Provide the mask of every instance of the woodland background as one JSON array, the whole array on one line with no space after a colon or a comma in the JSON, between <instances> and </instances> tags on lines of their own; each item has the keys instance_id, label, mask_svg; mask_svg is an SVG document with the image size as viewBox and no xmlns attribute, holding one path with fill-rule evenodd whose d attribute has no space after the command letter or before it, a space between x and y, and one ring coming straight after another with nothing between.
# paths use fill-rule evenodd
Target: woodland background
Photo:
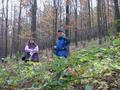
<instances>
[{"instance_id":1,"label":"woodland background","mask_svg":"<svg viewBox=\"0 0 120 90\"><path fill-rule=\"evenodd\" d=\"M86 46L89 41L94 40L98 40L99 45L100 44L104 41L106 40L106 36L109 36L111 32L116 33L113 28L117 28L117 31L120 31L119 27L117 24L119 21L120 16L119 11L119 7L120 3L119 0L0 0L0 55L1 57L5 57L9 55L13 55L18 52L23 50L26 43L28 39L33 38L35 39L41 50L44 49L48 49L52 50L53 45L55 44L56 38L56 31L60 28L64 28L65 30L66 36L70 38L73 46L77 47L82 46Z\"/></svg>"}]
</instances>

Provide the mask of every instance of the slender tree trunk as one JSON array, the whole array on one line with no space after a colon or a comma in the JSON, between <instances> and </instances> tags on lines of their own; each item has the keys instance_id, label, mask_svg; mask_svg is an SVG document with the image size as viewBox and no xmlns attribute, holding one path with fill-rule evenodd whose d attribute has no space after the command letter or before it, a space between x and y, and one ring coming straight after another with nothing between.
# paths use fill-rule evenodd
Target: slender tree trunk
<instances>
[{"instance_id":1,"label":"slender tree trunk","mask_svg":"<svg viewBox=\"0 0 120 90\"><path fill-rule=\"evenodd\" d=\"M93 0L91 0L91 23L92 21L91 26L92 30L94 27L94 18L93 20L94 15L92 14L94 14L93 9Z\"/></svg>"},{"instance_id":2,"label":"slender tree trunk","mask_svg":"<svg viewBox=\"0 0 120 90\"><path fill-rule=\"evenodd\" d=\"M120 20L117 19L120 19L120 15L118 3L118 0L114 0L114 4L115 16L115 20L117 20L117 24L116 29L117 27L117 32L120 32Z\"/></svg>"},{"instance_id":3,"label":"slender tree trunk","mask_svg":"<svg viewBox=\"0 0 120 90\"><path fill-rule=\"evenodd\" d=\"M70 0L66 0L66 25L65 32L66 36L70 38L69 33L69 29L70 17L70 9L69 11L70 7ZM70 54L70 50L68 46L68 54Z\"/></svg>"},{"instance_id":4,"label":"slender tree trunk","mask_svg":"<svg viewBox=\"0 0 120 90\"><path fill-rule=\"evenodd\" d=\"M59 0L60 10L60 28L62 24L62 5L61 7L62 2L63 1Z\"/></svg>"},{"instance_id":5,"label":"slender tree trunk","mask_svg":"<svg viewBox=\"0 0 120 90\"><path fill-rule=\"evenodd\" d=\"M69 19L70 14L69 16L70 11L69 10L70 0L66 0L66 28L65 33L68 38L69 36L69 27L70 17Z\"/></svg>"},{"instance_id":6,"label":"slender tree trunk","mask_svg":"<svg viewBox=\"0 0 120 90\"><path fill-rule=\"evenodd\" d=\"M103 4L103 13L104 11L103 16L103 20L104 30L103 31L104 35L104 39L106 40L106 37L105 37L108 33L107 28L107 12L106 14L107 10L106 12L107 8L106 10L106 4L105 0L103 0L102 4L103 2L102 6Z\"/></svg>"},{"instance_id":7,"label":"slender tree trunk","mask_svg":"<svg viewBox=\"0 0 120 90\"><path fill-rule=\"evenodd\" d=\"M92 38L94 38L95 41L95 35L94 34L95 30L94 17L93 4L93 0L91 0L91 26Z\"/></svg>"},{"instance_id":8,"label":"slender tree trunk","mask_svg":"<svg viewBox=\"0 0 120 90\"><path fill-rule=\"evenodd\" d=\"M90 0L88 0L88 10L89 14L88 12L89 16L89 28L91 31L91 11Z\"/></svg>"},{"instance_id":9,"label":"slender tree trunk","mask_svg":"<svg viewBox=\"0 0 120 90\"><path fill-rule=\"evenodd\" d=\"M88 31L87 35L88 33L88 41L92 40L91 39L91 31L92 33L91 28L92 30L91 25L91 7L90 0L88 0L88 16L89 18L88 23L88 29L89 27Z\"/></svg>"},{"instance_id":10,"label":"slender tree trunk","mask_svg":"<svg viewBox=\"0 0 120 90\"><path fill-rule=\"evenodd\" d=\"M57 36L56 38L57 28L57 16L58 18L57 13L58 13L57 10L56 4L56 0L53 0L54 9L53 10L54 19L53 20L53 36L52 49L54 54L54 46L56 42ZM52 55L53 57L53 54Z\"/></svg>"},{"instance_id":11,"label":"slender tree trunk","mask_svg":"<svg viewBox=\"0 0 120 90\"><path fill-rule=\"evenodd\" d=\"M17 46L15 42L16 35L15 34L15 28L16 26L15 25L16 21L15 23L16 17L15 18L16 14L16 8L15 10L16 6L14 6L14 13L13 18L14 16L13 23L13 30L12 43L12 53L16 54L15 53L15 49L16 51Z\"/></svg>"},{"instance_id":12,"label":"slender tree trunk","mask_svg":"<svg viewBox=\"0 0 120 90\"><path fill-rule=\"evenodd\" d=\"M103 43L102 42L102 30L101 23L102 19L101 14L101 0L97 0L97 17L98 21L97 19L98 23L98 33L99 37L98 35L99 39L99 44Z\"/></svg>"},{"instance_id":13,"label":"slender tree trunk","mask_svg":"<svg viewBox=\"0 0 120 90\"><path fill-rule=\"evenodd\" d=\"M13 3L11 3L11 28L13 28L13 12L12 14L13 7ZM10 48L10 55L12 58L12 39L13 35L10 40L11 43ZM13 2L12 0L10 1Z\"/></svg>"},{"instance_id":14,"label":"slender tree trunk","mask_svg":"<svg viewBox=\"0 0 120 90\"><path fill-rule=\"evenodd\" d=\"M77 0L75 0L75 5L76 3L75 10L75 24L76 22L75 31L75 45L77 48L78 44L78 33L77 35L78 31L78 27L77 29L78 23L77 21L79 20L77 20L78 18L78 12L77 14L78 10L77 7L78 9L77 5L78 7L77 2L78 4Z\"/></svg>"},{"instance_id":15,"label":"slender tree trunk","mask_svg":"<svg viewBox=\"0 0 120 90\"><path fill-rule=\"evenodd\" d=\"M7 0L6 5L6 22L5 35L5 56L7 56L8 52L8 34L7 36L8 32L8 4L9 0Z\"/></svg>"},{"instance_id":16,"label":"slender tree trunk","mask_svg":"<svg viewBox=\"0 0 120 90\"><path fill-rule=\"evenodd\" d=\"M2 17L1 30L1 45L2 45L1 49L2 53L6 53L4 51L4 46L3 48L4 44L4 39L3 41L4 37L4 14L5 16L4 7L4 0L2 0Z\"/></svg>"},{"instance_id":17,"label":"slender tree trunk","mask_svg":"<svg viewBox=\"0 0 120 90\"><path fill-rule=\"evenodd\" d=\"M38 39L37 38L36 34L37 36L36 31L36 19L37 7L37 0L32 0L32 6L31 11L32 15L31 18L31 26L32 36L34 39Z\"/></svg>"},{"instance_id":18,"label":"slender tree trunk","mask_svg":"<svg viewBox=\"0 0 120 90\"><path fill-rule=\"evenodd\" d=\"M107 26L108 30L110 26L109 23L109 18L110 16L109 13L110 15L109 11L110 13L109 6L109 2L111 1L107 0L107 23L108 21Z\"/></svg>"},{"instance_id":19,"label":"slender tree trunk","mask_svg":"<svg viewBox=\"0 0 120 90\"><path fill-rule=\"evenodd\" d=\"M21 46L20 42L20 38L19 38L21 30L21 19L22 7L21 8L22 4L22 0L20 0L19 12L18 21L18 26L17 39L18 39L17 44L18 50L17 51L21 50L20 49L20 44Z\"/></svg>"},{"instance_id":20,"label":"slender tree trunk","mask_svg":"<svg viewBox=\"0 0 120 90\"><path fill-rule=\"evenodd\" d=\"M56 33L57 32L58 20L58 9L56 5L55 7L55 35ZM56 35L55 36L55 40L56 39Z\"/></svg>"},{"instance_id":21,"label":"slender tree trunk","mask_svg":"<svg viewBox=\"0 0 120 90\"><path fill-rule=\"evenodd\" d=\"M56 3L56 0L53 0L54 8L53 12L54 16L53 23L53 37L54 41L53 39L53 45L55 45L56 40L57 36L56 38L57 28L57 21L58 15L58 11Z\"/></svg>"}]
</instances>

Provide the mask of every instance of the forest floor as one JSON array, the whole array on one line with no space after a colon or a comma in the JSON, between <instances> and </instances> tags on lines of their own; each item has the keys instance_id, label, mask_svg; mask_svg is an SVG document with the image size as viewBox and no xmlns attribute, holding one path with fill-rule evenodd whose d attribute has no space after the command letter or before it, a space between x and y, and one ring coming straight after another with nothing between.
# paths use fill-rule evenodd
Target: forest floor
<instances>
[{"instance_id":1,"label":"forest floor","mask_svg":"<svg viewBox=\"0 0 120 90\"><path fill-rule=\"evenodd\" d=\"M54 57L56 56L51 57L50 55L49 59L45 56L47 51L51 56L50 50L46 51L44 50L40 53L41 55L41 61L36 63L30 61L26 63L25 64L22 60L16 61L16 57L8 57L3 60L5 60L4 62L0 62L0 90L120 90L120 42L120 38L118 37L119 38L114 38L111 40L109 39L101 45L98 44L98 40L94 40L90 42L86 42L86 46L84 45L78 46L78 48L75 47L74 44L71 44L70 51L71 49L71 53L67 60L62 58Z\"/></svg>"}]
</instances>

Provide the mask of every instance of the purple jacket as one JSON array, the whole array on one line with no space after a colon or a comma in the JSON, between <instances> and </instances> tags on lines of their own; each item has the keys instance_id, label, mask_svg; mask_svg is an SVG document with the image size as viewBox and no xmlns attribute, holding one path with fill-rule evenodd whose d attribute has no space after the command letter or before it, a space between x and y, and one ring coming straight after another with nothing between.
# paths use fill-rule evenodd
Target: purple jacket
<instances>
[{"instance_id":1,"label":"purple jacket","mask_svg":"<svg viewBox=\"0 0 120 90\"><path fill-rule=\"evenodd\" d=\"M27 44L25 47L25 52L34 52L38 53L39 52L39 48L38 45L34 48L29 48L29 46Z\"/></svg>"}]
</instances>

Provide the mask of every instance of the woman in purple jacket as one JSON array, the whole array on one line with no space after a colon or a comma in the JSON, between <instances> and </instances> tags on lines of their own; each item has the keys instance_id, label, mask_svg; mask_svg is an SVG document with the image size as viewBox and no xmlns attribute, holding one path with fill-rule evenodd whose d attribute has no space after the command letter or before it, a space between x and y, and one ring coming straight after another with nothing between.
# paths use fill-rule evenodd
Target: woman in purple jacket
<instances>
[{"instance_id":1,"label":"woman in purple jacket","mask_svg":"<svg viewBox=\"0 0 120 90\"><path fill-rule=\"evenodd\" d=\"M25 47L25 54L23 58L22 56L22 60L26 62L30 60L30 59L35 62L39 61L39 56L38 51L39 53L39 49L38 45L33 41L35 40L29 40L26 46Z\"/></svg>"}]
</instances>

